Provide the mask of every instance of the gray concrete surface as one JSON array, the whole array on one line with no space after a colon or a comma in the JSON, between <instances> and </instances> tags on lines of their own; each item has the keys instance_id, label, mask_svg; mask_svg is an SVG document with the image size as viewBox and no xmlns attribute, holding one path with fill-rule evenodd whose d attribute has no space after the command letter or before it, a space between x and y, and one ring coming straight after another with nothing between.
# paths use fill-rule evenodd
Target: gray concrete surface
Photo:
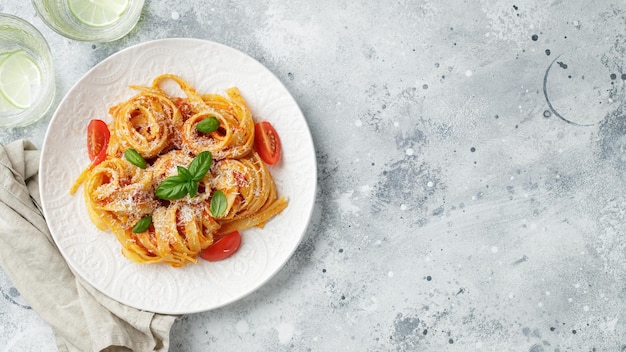
<instances>
[{"instance_id":1,"label":"gray concrete surface","mask_svg":"<svg viewBox=\"0 0 626 352\"><path fill-rule=\"evenodd\" d=\"M59 100L88 69L118 50L140 42L163 37L194 37L212 40L237 48L260 61L281 79L303 109L315 142L319 172L316 210L302 245L281 272L257 292L222 309L181 317L173 327L171 351L626 351L626 176L626 4L622 1L501 1L408 0L388 1L227 1L147 1L139 26L124 39L108 44L74 42L59 36L42 25L29 2L2 1L0 11L29 19L44 33L52 48L58 73ZM4 351L54 351L53 334L0 271L0 347ZM50 115L31 127L0 130L2 144L24 137L41 146Z\"/></svg>"}]
</instances>

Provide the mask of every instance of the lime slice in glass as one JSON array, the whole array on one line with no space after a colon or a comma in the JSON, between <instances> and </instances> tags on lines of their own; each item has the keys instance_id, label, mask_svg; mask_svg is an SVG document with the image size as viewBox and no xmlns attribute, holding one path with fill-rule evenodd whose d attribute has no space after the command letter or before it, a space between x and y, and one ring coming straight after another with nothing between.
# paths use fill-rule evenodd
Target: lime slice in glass
<instances>
[{"instance_id":1,"label":"lime slice in glass","mask_svg":"<svg viewBox=\"0 0 626 352\"><path fill-rule=\"evenodd\" d=\"M0 92L0 112L2 112L15 109L15 108ZM3 62L3 61L12 53L4 53L0 54L0 66Z\"/></svg>"},{"instance_id":2,"label":"lime slice in glass","mask_svg":"<svg viewBox=\"0 0 626 352\"><path fill-rule=\"evenodd\" d=\"M0 112L3 112L16 110L15 106L13 106L1 93L0 96Z\"/></svg>"},{"instance_id":3,"label":"lime slice in glass","mask_svg":"<svg viewBox=\"0 0 626 352\"><path fill-rule=\"evenodd\" d=\"M102 27L110 25L118 21L129 5L129 0L68 0L69 8L71 12L80 22L93 27Z\"/></svg>"},{"instance_id":4,"label":"lime slice in glass","mask_svg":"<svg viewBox=\"0 0 626 352\"><path fill-rule=\"evenodd\" d=\"M38 66L22 49L9 54L0 64L0 93L8 103L19 109L25 109L29 108L41 84L41 74Z\"/></svg>"}]
</instances>

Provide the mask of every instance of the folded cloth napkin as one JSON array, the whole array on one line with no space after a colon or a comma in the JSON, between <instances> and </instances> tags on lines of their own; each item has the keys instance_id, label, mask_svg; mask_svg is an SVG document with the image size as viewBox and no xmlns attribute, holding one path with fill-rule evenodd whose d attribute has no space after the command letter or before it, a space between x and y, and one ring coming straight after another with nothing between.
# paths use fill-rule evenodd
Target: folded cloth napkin
<instances>
[{"instance_id":1,"label":"folded cloth napkin","mask_svg":"<svg viewBox=\"0 0 626 352\"><path fill-rule=\"evenodd\" d=\"M0 265L28 304L53 328L59 351L167 351L169 347L169 332L177 316L156 314L131 308L109 298L75 275L68 266L54 243L41 210L38 179L39 152L31 142L20 140L0 147Z\"/></svg>"}]
</instances>

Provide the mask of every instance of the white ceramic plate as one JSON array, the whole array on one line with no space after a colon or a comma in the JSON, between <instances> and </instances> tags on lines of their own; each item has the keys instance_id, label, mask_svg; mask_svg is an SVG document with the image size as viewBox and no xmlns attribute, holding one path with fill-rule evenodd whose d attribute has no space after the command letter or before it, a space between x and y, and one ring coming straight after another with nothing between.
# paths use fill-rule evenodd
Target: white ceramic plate
<instances>
[{"instance_id":1,"label":"white ceramic plate","mask_svg":"<svg viewBox=\"0 0 626 352\"><path fill-rule=\"evenodd\" d=\"M79 80L62 101L51 120L43 145L40 168L40 189L44 213L57 246L72 269L94 287L115 300L136 308L159 313L182 314L206 311L231 303L249 294L267 282L290 258L302 239L310 219L315 199L317 171L313 142L305 119L296 102L277 78L259 62L232 48L209 41L194 39L163 39L140 44L118 52L98 64ZM82 170L89 164L86 148L86 130L89 120L98 118L109 122L108 107L135 95L128 85L149 85L154 77L164 73L177 74L186 80L201 93L224 93L226 88L237 86L249 104L255 118L271 121L279 134L283 147L282 161L270 168L280 193L289 200L289 206L262 229L250 229L242 232L243 240L240 250L229 259L219 262L205 262L176 269L165 265L137 265L121 255L121 247L113 234L100 231L90 222L83 199L82 187L73 197L67 192Z\"/></svg>"}]
</instances>

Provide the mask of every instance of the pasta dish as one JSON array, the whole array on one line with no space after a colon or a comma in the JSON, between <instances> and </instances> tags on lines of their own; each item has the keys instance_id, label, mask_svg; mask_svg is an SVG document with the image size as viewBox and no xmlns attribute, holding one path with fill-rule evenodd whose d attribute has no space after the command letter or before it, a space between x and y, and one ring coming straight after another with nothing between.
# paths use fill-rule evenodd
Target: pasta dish
<instances>
[{"instance_id":1,"label":"pasta dish","mask_svg":"<svg viewBox=\"0 0 626 352\"><path fill-rule=\"evenodd\" d=\"M170 74L164 74L155 78L150 86L130 86L139 92L129 99L109 108L112 120L105 125L90 124L88 134L88 149L92 162L80 175L70 190L73 195L82 184L85 203L91 220L100 230L113 232L121 245L123 255L137 263L166 263L176 268L197 262L198 255L225 234L253 227L263 227L266 222L286 208L288 200L279 196L265 157L257 143L260 133L249 107L237 87L228 88L224 94L202 94L180 77ZM175 82L184 94L180 96L167 94L162 84L168 80Z\"/></svg>"}]
</instances>

